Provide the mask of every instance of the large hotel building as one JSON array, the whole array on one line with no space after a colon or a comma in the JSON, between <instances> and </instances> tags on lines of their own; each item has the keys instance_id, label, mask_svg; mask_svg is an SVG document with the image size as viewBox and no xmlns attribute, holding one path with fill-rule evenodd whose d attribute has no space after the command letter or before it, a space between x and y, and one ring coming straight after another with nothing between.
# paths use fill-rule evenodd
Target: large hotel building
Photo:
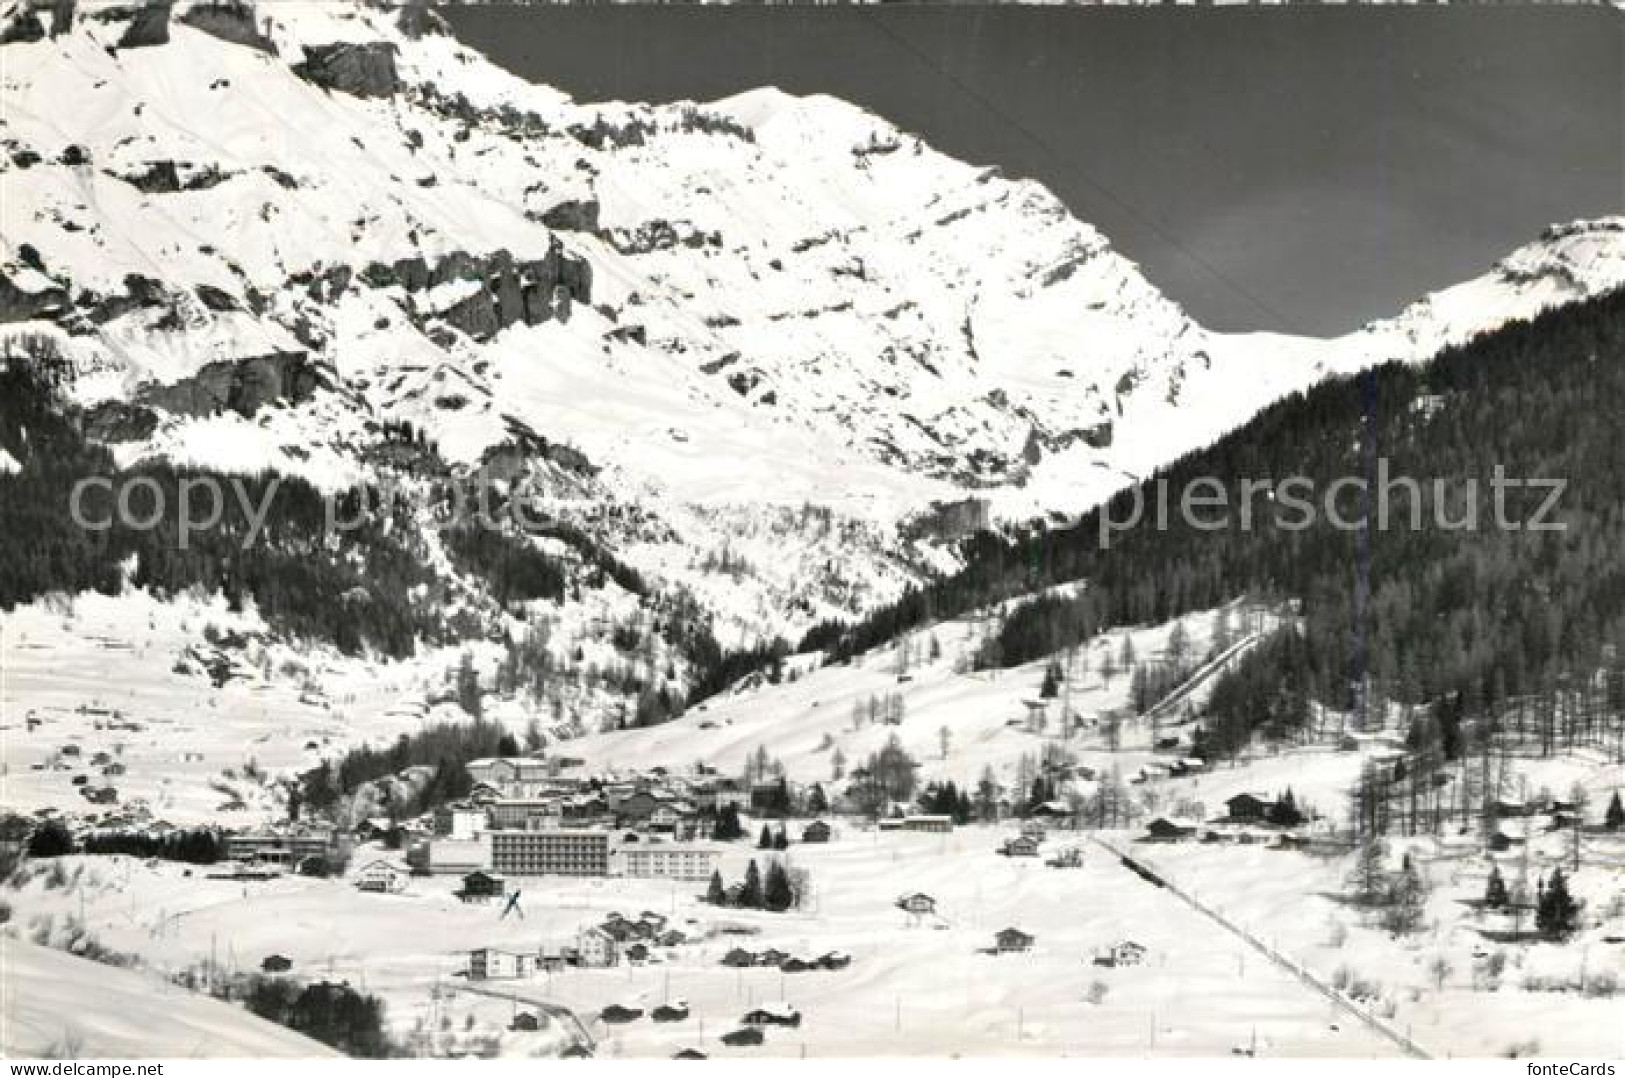
<instances>
[{"instance_id":1,"label":"large hotel building","mask_svg":"<svg viewBox=\"0 0 1625 1078\"><path fill-rule=\"evenodd\" d=\"M555 875L576 876L607 876L610 872L610 853L611 833L603 830L550 829L546 830L493 830L486 835L490 843L490 869L496 874L514 876Z\"/></svg>"}]
</instances>

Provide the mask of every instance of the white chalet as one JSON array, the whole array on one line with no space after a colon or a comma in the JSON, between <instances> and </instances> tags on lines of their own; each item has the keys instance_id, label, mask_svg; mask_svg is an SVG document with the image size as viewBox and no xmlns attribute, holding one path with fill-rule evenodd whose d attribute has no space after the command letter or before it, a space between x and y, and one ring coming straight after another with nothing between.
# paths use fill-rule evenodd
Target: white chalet
<instances>
[{"instance_id":1,"label":"white chalet","mask_svg":"<svg viewBox=\"0 0 1625 1078\"><path fill-rule=\"evenodd\" d=\"M479 948L470 953L468 974L471 980L505 979L521 979L533 976L537 968L537 954L509 952L493 948Z\"/></svg>"},{"instance_id":2,"label":"white chalet","mask_svg":"<svg viewBox=\"0 0 1625 1078\"><path fill-rule=\"evenodd\" d=\"M354 876L354 883L358 890L375 893L398 893L404 889L408 878L408 871L397 864L384 860L376 860L362 867Z\"/></svg>"}]
</instances>

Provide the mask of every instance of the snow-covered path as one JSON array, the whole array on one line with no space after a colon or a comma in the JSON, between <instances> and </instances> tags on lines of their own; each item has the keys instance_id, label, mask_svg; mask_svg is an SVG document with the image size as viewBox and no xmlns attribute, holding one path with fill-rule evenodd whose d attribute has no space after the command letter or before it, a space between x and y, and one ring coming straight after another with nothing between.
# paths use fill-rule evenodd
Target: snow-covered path
<instances>
[{"instance_id":1,"label":"snow-covered path","mask_svg":"<svg viewBox=\"0 0 1625 1078\"><path fill-rule=\"evenodd\" d=\"M1378 1035L1391 1041L1403 1052L1415 1058L1428 1059L1434 1058L1408 1035L1394 1028L1375 1015L1360 1007L1327 984L1309 969L1251 931L1237 924L1167 877L1162 869L1122 851L1117 845L1096 835L1091 835L1089 840L1117 859L1125 870L1141 877L1150 886L1159 886L1141 872L1148 873L1160 881L1160 887L1212 921L1265 957L1274 964Z\"/></svg>"}]
</instances>

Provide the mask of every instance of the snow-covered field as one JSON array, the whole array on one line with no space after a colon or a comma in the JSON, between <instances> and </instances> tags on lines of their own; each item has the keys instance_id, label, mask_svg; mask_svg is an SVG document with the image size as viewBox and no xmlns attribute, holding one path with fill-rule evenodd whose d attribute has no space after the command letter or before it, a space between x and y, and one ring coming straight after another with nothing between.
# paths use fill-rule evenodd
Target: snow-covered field
<instances>
[{"instance_id":1,"label":"snow-covered field","mask_svg":"<svg viewBox=\"0 0 1625 1078\"><path fill-rule=\"evenodd\" d=\"M363 895L340 881L285 879L262 885L186 878L176 865L147 866L120 858L87 862L83 899L89 928L109 947L139 951L155 968L177 970L205 962L212 951L227 968L252 969L270 952L288 955L302 975L344 979L386 999L398 1034L448 1015L459 1030L473 1013L481 1031L508 1025L515 1004L470 993L461 977L469 949L487 945L532 950L546 942L568 941L609 912L656 911L689 931L748 925L758 936L717 935L674 949L655 964L542 975L524 982L485 982L481 988L571 1008L588 1026L605 1055L662 1056L693 1045L713 1054L1215 1055L1256 1044L1261 1055L1392 1055L1393 1047L1335 1015L1328 1003L1096 849L1081 869L1058 870L994 853L1001 829L972 827L945 837L843 830L828 846L793 846L790 863L811 873L814 895L808 910L783 915L714 909L698 903L689 886L652 881L533 881L523 889L524 919L499 920L499 906L464 905L451 896L454 880L418 879L403 896ZM720 957L735 945L819 954L839 948L853 955L845 971L796 973L721 967ZM785 1000L804 1013L800 1029L772 1032L762 1049L726 1050L717 1039L758 1003ZM606 1026L594 1016L609 1003L649 1009L669 999L687 999L692 1013L685 1023ZM82 900L75 891L43 892L37 883L12 897L20 924L54 906L65 914ZM1093 953L1127 938L1150 949L1144 966L1105 969L1091 965ZM986 955L996 931L1013 925L1038 937L1028 954ZM937 898L940 917L915 924L891 903L917 889ZM557 1051L555 1037L511 1036L503 1052ZM737 876L747 855L744 849L728 854L723 872ZM1085 998L1096 981L1106 986L1097 1003Z\"/></svg>"},{"instance_id":2,"label":"snow-covered field","mask_svg":"<svg viewBox=\"0 0 1625 1078\"><path fill-rule=\"evenodd\" d=\"M51 889L39 874L6 895L23 938L77 920L102 946L136 955L151 973L176 974L213 959L229 970L250 971L271 952L292 957L297 976L344 979L387 1000L392 1031L444 1055L492 1043L503 1056L555 1055L573 1040L572 1025L546 1016L537 1034L507 1030L526 1002L570 1009L586 1023L601 1055L662 1056L690 1047L714 1054L1216 1055L1242 1049L1283 1056L1395 1054L1401 1050L1168 892L1147 883L1082 834L1052 833L1045 852L1078 844L1086 866L1063 870L993 852L1015 826L962 828L947 836L880 832L846 821L830 845L792 845L789 864L810 873L812 892L803 909L783 915L717 909L697 902L698 885L616 879L520 881L524 919L455 900L451 878L414 879L404 895L364 895L342 880L223 881L176 865L119 858L69 858L71 884ZM1332 984L1344 975L1379 985L1369 1011L1434 1054L1617 1052L1615 999L1525 989L1525 977L1625 972L1618 924L1625 846L1603 835L1588 839L1575 891L1587 900L1587 928L1573 945L1507 946L1509 970L1493 992L1474 981L1486 953L1483 918L1462 902L1481 895L1487 864L1471 837L1444 845L1405 842L1433 884L1426 929L1399 941L1339 899L1351 858L1235 845L1133 844L1134 832L1104 836ZM1059 741L1082 764L1132 777L1151 758L1149 723L1126 722L1112 751L1098 718L1126 705L1127 678L1103 679L1104 656L1122 651L1123 632L1081 648L1071 689L1049 701L1045 734L1030 723L1044 662L993 675L968 671L964 661L987 628L974 618L944 624L842 667L792 662L793 679L741 689L668 726L581 738L559 745L599 774L705 762L733 772L761 745L799 782L828 781L835 752L856 763L894 732L923 764L921 777L972 782L986 765L1008 784L1023 758ZM175 714L219 713L215 726L191 722L185 766L159 733L120 731L129 795L149 798L174 820L221 819L212 782L253 754L269 769L304 766L304 735L386 737L423 719L399 706L435 680L419 668L337 664L323 673L342 722L286 685L154 673L174 662L96 646L98 618L130 620L131 599L81 599L73 608L75 646L36 607L25 620L7 696L49 721L31 733L6 730L8 804L69 804L72 771L24 770L40 748L78 742L84 759L117 743L94 725L108 716L74 710L88 683L108 686L92 703L152 722L165 707ZM1338 819L1366 754L1310 745L1135 788L1148 812L1199 803L1211 817L1234 792L1293 790L1299 803ZM567 972L471 987L461 976L470 949L486 945L525 951L566 942L613 910L633 917L647 908L699 938L644 966ZM1578 782L1596 804L1622 781L1621 768L1593 756L1526 762L1527 786L1564 792ZM814 956L838 949L854 956L846 970L792 974L719 965L734 945ZM805 1014L799 1029L770 1031L765 1047L728 1049L718 1041L754 1004L785 999ZM150 604L151 647L174 647L209 623L244 629L219 607ZM687 1022L607 1025L594 1018L608 1004L648 1009L675 998L691 1004ZM853 722L853 705L894 692L905 699L902 725ZM1094 952L1125 939L1150 948L1144 965L1107 969L1090 964ZM916 925L891 903L912 890L934 895L941 916ZM1172 624L1127 632L1137 656L1165 655ZM1031 954L981 953L1006 926L1038 937ZM1208 653L1219 611L1182 620L1192 653ZM1275 622L1233 606L1224 617L1238 640ZM738 880L756 850L724 846L723 877ZM1537 873L1568 854L1561 835L1533 847ZM29 640L73 658L64 668L29 659ZM1071 739L1057 737L1065 707L1085 720ZM724 924L758 934L724 935ZM1434 961L1450 966L1440 985Z\"/></svg>"},{"instance_id":3,"label":"snow-covered field","mask_svg":"<svg viewBox=\"0 0 1625 1078\"><path fill-rule=\"evenodd\" d=\"M686 766L698 760L731 772L762 746L799 782L829 780L836 752L854 766L895 734L921 768L922 780L974 781L985 766L1007 775L1022 756L1037 756L1047 744L1063 746L1085 763L1116 764L1127 776L1151 757L1149 723L1123 725L1118 752L1109 762L1101 756L1101 716L1129 706L1130 676L1106 667L1119 662L1125 639L1139 658L1163 658L1176 624L1183 624L1191 657L1207 654L1220 611L1199 612L1165 625L1128 628L1102 635L1080 647L1074 657L1057 656L1075 675L1052 700L1040 697L1048 658L1007 669L974 670L976 650L999 628L995 613L988 610L914 633L901 642L858 656L849 664L821 666L814 655L794 658L778 685L756 676L734 693L709 700L671 724L575 739L563 750L602 770ZM855 711L890 696L901 698L904 718L899 725L855 719ZM1279 623L1274 617L1232 605L1228 611L1233 637L1240 639L1250 617L1261 632ZM1069 713L1082 723L1068 737L1063 717ZM1199 691L1190 701L1198 707L1205 696Z\"/></svg>"},{"instance_id":4,"label":"snow-covered field","mask_svg":"<svg viewBox=\"0 0 1625 1078\"><path fill-rule=\"evenodd\" d=\"M1524 1054L1611 1058L1625 1052L1621 998L1611 993L1583 999L1579 992L1530 991L1525 978L1625 979L1625 943L1618 942L1625 882L1625 836L1588 838L1584 867L1570 878L1573 891L1586 902L1583 930L1566 943L1499 944L1485 938L1478 929L1511 929L1511 917L1472 910L1466 903L1482 898L1491 862L1474 839L1395 841L1396 851L1409 850L1431 888L1423 929L1409 938L1395 938L1343 900L1351 858L1319 857L1252 846L1166 845L1141 854L1145 861L1241 926L1272 942L1330 983L1341 971L1374 984L1380 995L1369 1005L1435 1055L1490 1056L1533 1044ZM1531 880L1559 866L1568 872L1564 836L1555 836L1531 859ZM1496 991L1476 983L1496 953L1503 953L1508 966ZM1492 858L1509 882L1519 879L1520 856L1506 853ZM1436 963L1442 959L1447 967L1441 982Z\"/></svg>"},{"instance_id":5,"label":"snow-covered field","mask_svg":"<svg viewBox=\"0 0 1625 1078\"><path fill-rule=\"evenodd\" d=\"M241 1008L192 994L146 971L118 969L7 936L0 936L0 1055L9 1058L180 1058L203 1057L308 1058L334 1055L326 1046L255 1017Z\"/></svg>"},{"instance_id":6,"label":"snow-covered field","mask_svg":"<svg viewBox=\"0 0 1625 1078\"><path fill-rule=\"evenodd\" d=\"M0 689L0 759L11 808L72 807L81 802L73 779L116 786L122 803L143 800L154 816L178 825L215 821L243 827L280 810L269 789L277 776L290 776L365 740L381 745L428 722L467 719L453 704L439 703L459 651L430 651L403 662L380 662L288 646L271 638L253 613L232 613L220 599L165 602L135 593L32 604L5 616L6 661ZM560 741L555 751L586 760L590 772L706 763L732 771L762 745L799 781L829 780L837 751L852 767L896 733L929 777L972 782L986 765L1007 776L1019 760L1058 740L1085 761L1117 764L1127 775L1150 758L1147 724L1124 726L1119 755L1099 758L1098 715L1127 705L1130 678L1101 672L1107 654L1116 659L1126 637L1145 659L1162 653L1173 624L1113 633L1079 649L1071 691L1045 703L1045 729L1034 729L1027 702L1039 703L1044 661L1002 671L972 671L967 661L994 623L979 615L916 634L906 644L859 657L849 666L819 667L810 655L790 661L796 679L752 685L702 705L672 724ZM248 647L221 651L234 675L217 687L202 667L218 651L204 636L210 629L254 636ZM853 721L853 708L894 694L902 697L905 717L899 726ZM1182 618L1193 654L1206 653L1218 611ZM488 712L519 735L535 713L516 702L493 700ZM91 762L101 752L125 773L105 778ZM1063 714L1070 711L1089 725L1063 740ZM1244 614L1236 607L1229 612L1239 636Z\"/></svg>"},{"instance_id":7,"label":"snow-covered field","mask_svg":"<svg viewBox=\"0 0 1625 1078\"><path fill-rule=\"evenodd\" d=\"M264 636L264 626L251 614L233 614L222 599L160 602L141 592L115 597L83 594L71 603L39 603L8 613L1 631L5 653L0 683L0 764L6 805L14 809L54 807L71 812L84 804L72 780L83 776L91 786L113 785L122 805L142 800L154 817L180 826L207 821L244 827L282 811L270 796L269 779L301 771L361 740L387 740L420 726L430 715L426 693L440 686L456 654L428 654L411 663L374 663L288 647L263 638L250 648L218 652L233 668L233 677L217 687L201 662L218 654L205 637L206 628ZM91 761L103 753L123 774L107 774Z\"/></svg>"}]
</instances>

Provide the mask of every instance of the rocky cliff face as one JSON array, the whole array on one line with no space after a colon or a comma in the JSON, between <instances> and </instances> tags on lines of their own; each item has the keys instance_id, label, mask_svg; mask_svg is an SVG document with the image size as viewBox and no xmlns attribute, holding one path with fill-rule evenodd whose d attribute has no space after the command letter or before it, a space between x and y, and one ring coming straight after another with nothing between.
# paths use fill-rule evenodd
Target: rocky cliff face
<instances>
[{"instance_id":1,"label":"rocky cliff face","mask_svg":"<svg viewBox=\"0 0 1625 1078\"><path fill-rule=\"evenodd\" d=\"M537 325L555 318L568 320L572 302L591 303L591 267L584 259L568 254L556 240L541 259L517 260L505 249L479 257L460 250L440 257L431 264L419 255L390 264L372 263L362 273L363 280L375 287L401 286L409 297L409 310L422 324L437 319L482 342L514 324Z\"/></svg>"},{"instance_id":2,"label":"rocky cliff face","mask_svg":"<svg viewBox=\"0 0 1625 1078\"><path fill-rule=\"evenodd\" d=\"M39 13L32 5L21 0L14 0L4 10L0 10L0 45L41 41L46 37L45 24Z\"/></svg>"},{"instance_id":3,"label":"rocky cliff face","mask_svg":"<svg viewBox=\"0 0 1625 1078\"><path fill-rule=\"evenodd\" d=\"M25 322L44 319L54 319L66 313L70 307L67 291L63 286L40 273L25 266L12 268L11 272L0 272L0 323Z\"/></svg>"},{"instance_id":4,"label":"rocky cliff face","mask_svg":"<svg viewBox=\"0 0 1625 1078\"><path fill-rule=\"evenodd\" d=\"M262 32L254 4L241 0L206 0L190 8L181 15L180 22L224 41L252 48L270 55L277 55L276 44Z\"/></svg>"},{"instance_id":5,"label":"rocky cliff face","mask_svg":"<svg viewBox=\"0 0 1625 1078\"><path fill-rule=\"evenodd\" d=\"M124 28L115 45L119 50L165 45L169 40L170 18L173 0L144 0L144 2L98 7L87 11L87 17L101 23Z\"/></svg>"},{"instance_id":6,"label":"rocky cliff face","mask_svg":"<svg viewBox=\"0 0 1625 1078\"><path fill-rule=\"evenodd\" d=\"M308 400L328 382L303 353L291 352L208 363L193 376L166 385L146 386L138 393L138 403L181 415L199 417L230 410L247 418L271 403L297 404Z\"/></svg>"},{"instance_id":7,"label":"rocky cliff face","mask_svg":"<svg viewBox=\"0 0 1625 1078\"><path fill-rule=\"evenodd\" d=\"M303 46L304 62L293 69L318 87L363 97L390 97L402 88L396 68L397 47L391 42L345 43Z\"/></svg>"}]
</instances>

